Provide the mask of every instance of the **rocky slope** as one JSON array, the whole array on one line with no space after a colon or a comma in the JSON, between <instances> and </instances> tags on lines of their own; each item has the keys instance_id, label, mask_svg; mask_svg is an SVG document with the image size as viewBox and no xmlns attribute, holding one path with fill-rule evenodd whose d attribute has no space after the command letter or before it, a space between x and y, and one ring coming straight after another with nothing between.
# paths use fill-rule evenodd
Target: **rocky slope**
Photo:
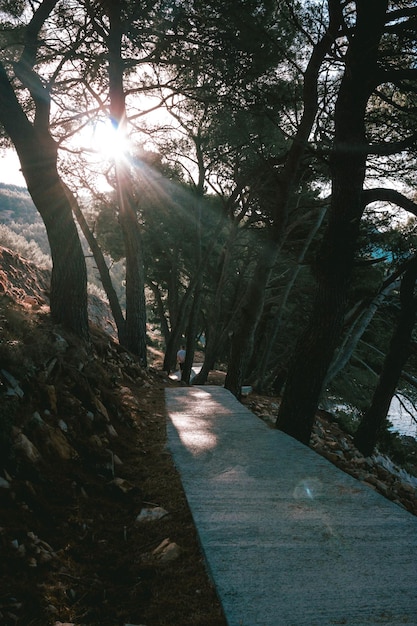
<instances>
[{"instance_id":1,"label":"rocky slope","mask_svg":"<svg viewBox=\"0 0 417 626\"><path fill-rule=\"evenodd\" d=\"M47 298L49 276L9 251L0 250L0 623L5 626L20 624L41 626L66 624L97 626L132 624L153 625L225 626L215 593L206 574L194 528L177 473L165 448L164 386L174 383L155 370L144 371L133 356L121 348L104 330L92 325L90 347L49 322Z\"/></svg>"}]
</instances>

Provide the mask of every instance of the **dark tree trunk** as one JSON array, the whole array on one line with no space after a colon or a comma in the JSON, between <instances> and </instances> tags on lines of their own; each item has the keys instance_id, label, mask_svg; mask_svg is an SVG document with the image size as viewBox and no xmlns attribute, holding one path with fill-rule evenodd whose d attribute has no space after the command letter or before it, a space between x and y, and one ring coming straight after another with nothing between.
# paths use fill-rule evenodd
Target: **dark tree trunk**
<instances>
[{"instance_id":1,"label":"dark tree trunk","mask_svg":"<svg viewBox=\"0 0 417 626\"><path fill-rule=\"evenodd\" d=\"M16 97L3 66L0 62L0 121L15 146L30 195L45 224L50 246L53 266L51 279L50 302L51 316L55 322L61 324L82 338L88 339L87 288L87 278L85 260L65 188L57 172L57 147L49 132L49 109L46 95L45 101L40 108L42 112L37 111L36 124L29 122Z\"/></svg>"},{"instance_id":2,"label":"dark tree trunk","mask_svg":"<svg viewBox=\"0 0 417 626\"><path fill-rule=\"evenodd\" d=\"M67 187L67 194L72 207L73 212L84 235L91 250L99 272L102 285L108 299L117 330L120 345L126 345L126 337L125 339L126 326L119 300L113 285L108 267L101 249L89 227L81 210L72 192Z\"/></svg>"},{"instance_id":3,"label":"dark tree trunk","mask_svg":"<svg viewBox=\"0 0 417 626\"><path fill-rule=\"evenodd\" d=\"M146 324L145 281L142 243L137 216L137 209L127 163L120 161L116 163L116 173L119 214L119 220L124 240L126 259L126 317L124 341L125 347L138 356L142 366L147 367ZM123 34L123 26L121 18L121 3L116 0L106 3L105 7L110 23L110 28L108 38L109 64L108 68L109 84L110 111L112 122L120 133L125 131L126 117L125 96L123 83L124 63L122 58L121 45Z\"/></svg>"},{"instance_id":4,"label":"dark tree trunk","mask_svg":"<svg viewBox=\"0 0 417 626\"><path fill-rule=\"evenodd\" d=\"M147 366L146 318L146 307L144 289L145 284L142 245L136 217L136 213L129 216L125 215L120 220L124 232L124 236L126 255L126 347L138 356L143 367ZM128 227L132 223L132 228Z\"/></svg>"},{"instance_id":5,"label":"dark tree trunk","mask_svg":"<svg viewBox=\"0 0 417 626\"><path fill-rule=\"evenodd\" d=\"M87 288L87 276L84 256L76 227L73 219L71 207L66 196L65 188L56 171L55 167L51 165L51 170L39 172L37 167L26 169L22 162L22 169L29 192L45 224L51 251L53 266L51 281L50 303L51 315L54 321L62 325L84 339L88 339Z\"/></svg>"},{"instance_id":6,"label":"dark tree trunk","mask_svg":"<svg viewBox=\"0 0 417 626\"><path fill-rule=\"evenodd\" d=\"M235 331L232 336L230 358L224 387L240 398L244 375L252 353L256 329L262 313L266 287L278 253L278 246L272 241L267 241L260 252L255 272L250 281L240 315L240 320Z\"/></svg>"},{"instance_id":7,"label":"dark tree trunk","mask_svg":"<svg viewBox=\"0 0 417 626\"><path fill-rule=\"evenodd\" d=\"M266 325L266 331L263 335L263 339L262 343L264 348L259 357L259 361L256 367L257 384L256 389L261 394L265 385L266 372L270 362L270 358L279 333L281 329L281 323L289 297L301 268L303 262L313 240L321 225L325 215L326 209L322 208L316 222L310 232L304 244L303 248L289 277L285 291L283 295L278 309L274 316L272 322Z\"/></svg>"},{"instance_id":8,"label":"dark tree trunk","mask_svg":"<svg viewBox=\"0 0 417 626\"><path fill-rule=\"evenodd\" d=\"M385 0L357 0L357 24L346 56L346 67L339 91L335 115L335 141L331 156L332 196L328 224L320 251L317 266L317 289L311 318L307 327L297 344L276 423L277 427L304 443L308 444L325 377L333 356L342 328L360 221L363 210L362 192L367 154L365 128L365 110L374 85L373 81L377 68L377 52L384 26L387 4Z\"/></svg>"},{"instance_id":9,"label":"dark tree trunk","mask_svg":"<svg viewBox=\"0 0 417 626\"><path fill-rule=\"evenodd\" d=\"M191 303L192 292L195 286L195 283L190 283L180 302L177 314L176 324L172 327L164 358L163 369L165 372L169 373L175 365L176 359L176 355L187 320L188 313Z\"/></svg>"},{"instance_id":10,"label":"dark tree trunk","mask_svg":"<svg viewBox=\"0 0 417 626\"><path fill-rule=\"evenodd\" d=\"M415 285L417 278L417 257L414 256L402 280L400 293L401 311L396 330L391 340L390 345L377 386L374 393L371 405L365 413L354 438L355 446L366 456L371 455L376 445L379 433L387 416L389 408L404 366L411 351L411 341L417 313L417 299L414 294Z\"/></svg>"},{"instance_id":11,"label":"dark tree trunk","mask_svg":"<svg viewBox=\"0 0 417 626\"><path fill-rule=\"evenodd\" d=\"M218 351L218 347L222 344L227 336L227 332L231 319L226 324L222 317L222 310L223 296L230 266L231 252L237 236L239 220L232 220L228 239L220 255L221 261L221 269L217 283L212 303L207 312L206 347L205 345L204 361L200 371L193 380L193 384L198 385L204 385L207 381L210 371L214 366Z\"/></svg>"},{"instance_id":12,"label":"dark tree trunk","mask_svg":"<svg viewBox=\"0 0 417 626\"><path fill-rule=\"evenodd\" d=\"M154 295L156 305L158 313L160 320L160 324L165 344L166 346L169 340L170 331L161 294L160 287L157 283L150 281L149 280L148 284Z\"/></svg>"},{"instance_id":13,"label":"dark tree trunk","mask_svg":"<svg viewBox=\"0 0 417 626\"><path fill-rule=\"evenodd\" d=\"M187 338L186 345L186 355L181 380L189 384L191 376L191 372L194 359L195 350L195 346L201 302L201 280L196 286L195 290L186 333Z\"/></svg>"}]
</instances>

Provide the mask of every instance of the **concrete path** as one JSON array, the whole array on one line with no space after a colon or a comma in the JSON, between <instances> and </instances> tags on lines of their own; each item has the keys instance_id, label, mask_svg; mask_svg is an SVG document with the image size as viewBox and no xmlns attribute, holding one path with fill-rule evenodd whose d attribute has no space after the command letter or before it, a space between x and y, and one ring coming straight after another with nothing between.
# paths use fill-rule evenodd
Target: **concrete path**
<instances>
[{"instance_id":1,"label":"concrete path","mask_svg":"<svg viewBox=\"0 0 417 626\"><path fill-rule=\"evenodd\" d=\"M229 626L305 626L385 624L391 626L407 624L417 625L417 518L341 471L315 452L284 434L269 428L222 387L204 386L166 389L168 446L179 471L210 573L218 592Z\"/></svg>"}]
</instances>

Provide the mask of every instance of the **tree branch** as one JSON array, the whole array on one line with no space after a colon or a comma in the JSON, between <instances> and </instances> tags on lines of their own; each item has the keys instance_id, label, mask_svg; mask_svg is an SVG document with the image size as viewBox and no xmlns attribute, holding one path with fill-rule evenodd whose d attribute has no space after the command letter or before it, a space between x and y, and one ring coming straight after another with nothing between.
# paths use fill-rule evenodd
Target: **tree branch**
<instances>
[{"instance_id":1,"label":"tree branch","mask_svg":"<svg viewBox=\"0 0 417 626\"><path fill-rule=\"evenodd\" d=\"M393 189L383 188L375 188L362 191L362 198L364 206L378 201L383 202L388 202L397 206L417 216L417 204L398 191Z\"/></svg>"}]
</instances>

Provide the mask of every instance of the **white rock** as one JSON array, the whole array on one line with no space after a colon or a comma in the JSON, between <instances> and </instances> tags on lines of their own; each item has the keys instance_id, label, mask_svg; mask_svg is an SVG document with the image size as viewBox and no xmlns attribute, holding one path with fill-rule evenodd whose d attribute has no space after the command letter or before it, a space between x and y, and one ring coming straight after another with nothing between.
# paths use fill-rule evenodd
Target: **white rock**
<instances>
[{"instance_id":1,"label":"white rock","mask_svg":"<svg viewBox=\"0 0 417 626\"><path fill-rule=\"evenodd\" d=\"M154 507L152 508L143 508L138 516L137 516L135 521L139 523L144 522L149 522L159 520L169 514L163 507Z\"/></svg>"}]
</instances>

